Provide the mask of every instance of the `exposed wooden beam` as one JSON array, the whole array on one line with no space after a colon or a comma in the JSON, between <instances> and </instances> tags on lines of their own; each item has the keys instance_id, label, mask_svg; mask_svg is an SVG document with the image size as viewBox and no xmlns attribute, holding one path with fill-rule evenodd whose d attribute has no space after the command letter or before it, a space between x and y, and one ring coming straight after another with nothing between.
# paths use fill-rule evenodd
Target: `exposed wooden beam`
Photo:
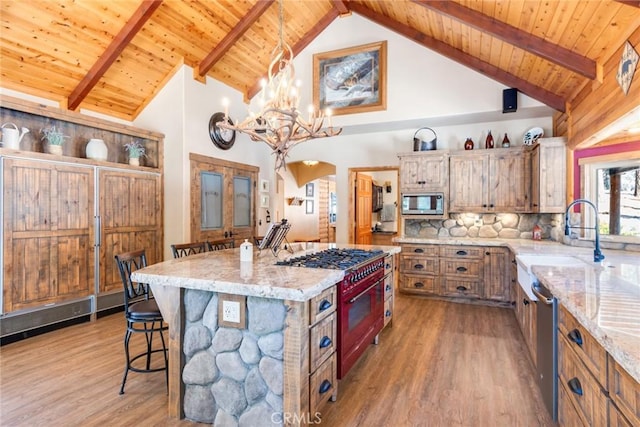
<instances>
[{"instance_id":1,"label":"exposed wooden beam","mask_svg":"<svg viewBox=\"0 0 640 427\"><path fill-rule=\"evenodd\" d=\"M592 80L596 79L596 62L561 46L549 42L541 38L525 32L517 28L461 5L452 1L411 0L426 8L448 16L482 32L489 34L510 44L534 54L577 73Z\"/></svg>"},{"instance_id":2,"label":"exposed wooden beam","mask_svg":"<svg viewBox=\"0 0 640 427\"><path fill-rule=\"evenodd\" d=\"M338 10L339 15L347 15L351 13L347 3L347 1L341 0L332 0L333 4L334 4L334 8Z\"/></svg>"},{"instance_id":3,"label":"exposed wooden beam","mask_svg":"<svg viewBox=\"0 0 640 427\"><path fill-rule=\"evenodd\" d=\"M339 15L337 8L332 8L292 47L294 57L296 56L333 22ZM246 94L245 101L247 101L254 97L261 89L260 81L268 76L267 71L265 74L260 77L253 86L248 89Z\"/></svg>"},{"instance_id":4,"label":"exposed wooden beam","mask_svg":"<svg viewBox=\"0 0 640 427\"><path fill-rule=\"evenodd\" d=\"M629 5L635 7L640 8L640 0L616 0L617 2Z\"/></svg>"},{"instance_id":5,"label":"exposed wooden beam","mask_svg":"<svg viewBox=\"0 0 640 427\"><path fill-rule=\"evenodd\" d=\"M444 56L476 71L507 86L516 88L521 92L559 111L565 112L565 100L556 94L534 85L493 65L478 59L441 41L428 36L407 25L398 22L388 17L378 13L358 3L350 3L350 9L378 24L410 39Z\"/></svg>"},{"instance_id":6,"label":"exposed wooden beam","mask_svg":"<svg viewBox=\"0 0 640 427\"><path fill-rule=\"evenodd\" d=\"M71 93L68 98L68 108L71 110L76 110L80 104L126 47L133 38L161 4L163 0L143 0L138 8L120 31L114 38L111 43L85 76Z\"/></svg>"},{"instance_id":7,"label":"exposed wooden beam","mask_svg":"<svg viewBox=\"0 0 640 427\"><path fill-rule=\"evenodd\" d=\"M256 3L248 12L232 29L214 49L202 60L198 66L198 76L204 77L208 72L232 47L269 7L273 4L275 0L261 0Z\"/></svg>"}]
</instances>

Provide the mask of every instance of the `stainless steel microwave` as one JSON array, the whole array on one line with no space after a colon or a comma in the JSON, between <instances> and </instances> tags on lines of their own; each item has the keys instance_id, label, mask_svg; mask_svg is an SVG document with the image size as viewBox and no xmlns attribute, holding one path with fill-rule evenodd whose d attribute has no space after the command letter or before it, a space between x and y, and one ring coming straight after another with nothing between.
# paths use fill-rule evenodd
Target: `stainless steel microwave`
<instances>
[{"instance_id":1,"label":"stainless steel microwave","mask_svg":"<svg viewBox=\"0 0 640 427\"><path fill-rule=\"evenodd\" d=\"M406 193L402 194L402 215L444 215L444 194L440 192L433 192L431 193Z\"/></svg>"}]
</instances>

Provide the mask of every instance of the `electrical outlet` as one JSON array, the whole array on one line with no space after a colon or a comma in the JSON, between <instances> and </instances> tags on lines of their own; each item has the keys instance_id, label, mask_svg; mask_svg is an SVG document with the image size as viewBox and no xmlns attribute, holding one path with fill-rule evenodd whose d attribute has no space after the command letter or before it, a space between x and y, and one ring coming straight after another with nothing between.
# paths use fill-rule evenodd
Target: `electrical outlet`
<instances>
[{"instance_id":1,"label":"electrical outlet","mask_svg":"<svg viewBox=\"0 0 640 427\"><path fill-rule=\"evenodd\" d=\"M240 323L240 302L236 301L230 301L224 300L222 310L223 308L223 321L235 323Z\"/></svg>"}]
</instances>

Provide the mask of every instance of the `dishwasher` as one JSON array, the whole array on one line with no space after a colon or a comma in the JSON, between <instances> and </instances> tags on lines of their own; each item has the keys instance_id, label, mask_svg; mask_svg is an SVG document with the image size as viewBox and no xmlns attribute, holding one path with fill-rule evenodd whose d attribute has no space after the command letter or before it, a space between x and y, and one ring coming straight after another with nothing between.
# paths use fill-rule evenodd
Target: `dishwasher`
<instances>
[{"instance_id":1,"label":"dishwasher","mask_svg":"<svg viewBox=\"0 0 640 427\"><path fill-rule=\"evenodd\" d=\"M537 375L538 385L542 395L543 401L554 421L557 421L558 407L558 362L557 358L558 344L557 332L558 320L557 300L548 289L543 286L536 278L532 284L532 289L538 300L536 304L537 324Z\"/></svg>"}]
</instances>

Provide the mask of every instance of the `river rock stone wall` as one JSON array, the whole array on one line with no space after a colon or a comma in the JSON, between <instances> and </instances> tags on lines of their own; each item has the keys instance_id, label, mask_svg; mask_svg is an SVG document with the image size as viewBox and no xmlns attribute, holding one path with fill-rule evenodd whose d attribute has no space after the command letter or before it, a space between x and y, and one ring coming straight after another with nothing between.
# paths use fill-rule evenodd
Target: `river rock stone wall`
<instances>
[{"instance_id":1,"label":"river rock stone wall","mask_svg":"<svg viewBox=\"0 0 640 427\"><path fill-rule=\"evenodd\" d=\"M542 228L542 239L558 241L562 241L562 237L564 233L563 224L564 219L562 214L527 214L505 213L487 214L455 213L449 214L449 218L437 220L409 219L405 220L405 236L421 238L456 237L515 239L531 239L533 234L533 228L536 224Z\"/></svg>"},{"instance_id":2,"label":"river rock stone wall","mask_svg":"<svg viewBox=\"0 0 640 427\"><path fill-rule=\"evenodd\" d=\"M185 319L186 324L183 342L185 361L182 375L185 391L183 406L185 417L193 421L213 424L217 427L246 427L281 425L283 406L283 345L286 310L283 301L247 296L247 328L243 330L218 326L218 293L187 289L184 295Z\"/></svg>"}]
</instances>

